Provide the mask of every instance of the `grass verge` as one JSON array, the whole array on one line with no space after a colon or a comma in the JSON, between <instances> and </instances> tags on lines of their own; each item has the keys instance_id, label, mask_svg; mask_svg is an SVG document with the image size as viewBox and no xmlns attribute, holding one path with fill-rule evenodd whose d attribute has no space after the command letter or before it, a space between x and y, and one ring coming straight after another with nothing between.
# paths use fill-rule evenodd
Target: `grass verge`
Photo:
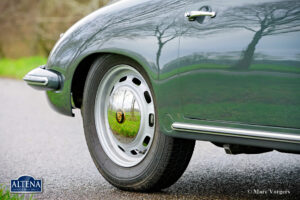
<instances>
[{"instance_id":1,"label":"grass verge","mask_svg":"<svg viewBox=\"0 0 300 200\"><path fill-rule=\"evenodd\" d=\"M23 200L27 199L30 200L34 200L32 194L27 198L23 193L22 195L16 194L11 194L9 190L5 186L1 185L0 186L0 200Z\"/></svg>"},{"instance_id":2,"label":"grass verge","mask_svg":"<svg viewBox=\"0 0 300 200\"><path fill-rule=\"evenodd\" d=\"M116 113L112 111L109 111L108 114L108 118L109 124L112 130L115 134L119 134L122 136L126 137L131 138L135 137L136 134L139 130L141 117L139 113L135 112L135 116L134 117L129 113L125 113L125 119L123 123L121 124L117 122L116 117Z\"/></svg>"},{"instance_id":3,"label":"grass verge","mask_svg":"<svg viewBox=\"0 0 300 200\"><path fill-rule=\"evenodd\" d=\"M11 78L22 79L25 75L27 73L31 70L41 65L46 64L47 60L46 58L42 57L34 56L36 57L27 57L16 59L12 59L4 58L0 59L0 77L7 77Z\"/></svg>"}]
</instances>

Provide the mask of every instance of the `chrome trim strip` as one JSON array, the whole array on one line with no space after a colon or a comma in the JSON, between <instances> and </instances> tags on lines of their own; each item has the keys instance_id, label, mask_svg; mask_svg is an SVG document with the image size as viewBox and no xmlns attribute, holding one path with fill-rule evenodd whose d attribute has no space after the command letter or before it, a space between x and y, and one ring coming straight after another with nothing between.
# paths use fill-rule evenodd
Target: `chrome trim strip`
<instances>
[{"instance_id":1,"label":"chrome trim strip","mask_svg":"<svg viewBox=\"0 0 300 200\"><path fill-rule=\"evenodd\" d=\"M228 136L259 139L266 140L271 140L289 142L287 141L293 142L300 143L300 135L292 134L293 133L288 133L270 132L266 131L252 130L236 128L230 128L222 127L210 126L193 124L176 122L172 124L172 129L175 130L180 131L197 132L207 134L219 135Z\"/></svg>"}]
</instances>

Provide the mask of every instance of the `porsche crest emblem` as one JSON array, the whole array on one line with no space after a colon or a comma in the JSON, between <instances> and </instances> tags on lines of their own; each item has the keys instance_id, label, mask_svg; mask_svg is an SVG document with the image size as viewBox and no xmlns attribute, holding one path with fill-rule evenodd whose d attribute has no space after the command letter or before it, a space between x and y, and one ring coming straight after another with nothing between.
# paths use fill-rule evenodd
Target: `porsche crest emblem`
<instances>
[{"instance_id":1,"label":"porsche crest emblem","mask_svg":"<svg viewBox=\"0 0 300 200\"><path fill-rule=\"evenodd\" d=\"M123 111L117 111L116 114L116 118L117 122L121 124L122 123L125 121L125 115Z\"/></svg>"}]
</instances>

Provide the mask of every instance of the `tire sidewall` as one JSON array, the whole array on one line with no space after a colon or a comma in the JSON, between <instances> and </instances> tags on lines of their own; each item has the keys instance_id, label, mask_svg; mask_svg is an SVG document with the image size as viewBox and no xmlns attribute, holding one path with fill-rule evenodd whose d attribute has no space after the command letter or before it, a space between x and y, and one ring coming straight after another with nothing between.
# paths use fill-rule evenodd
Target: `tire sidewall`
<instances>
[{"instance_id":1,"label":"tire sidewall","mask_svg":"<svg viewBox=\"0 0 300 200\"><path fill-rule=\"evenodd\" d=\"M143 184L143 182L156 182L152 179L158 179L157 169L162 168L158 165L165 163L160 161L167 159L168 157L164 152L168 146L167 143L172 139L159 133L158 120L155 97L151 83L146 73L139 64L125 57L121 56L108 55L99 58L94 62L89 72L85 86L82 111L85 135L88 147L91 155L96 166L102 175L112 184L120 188L129 189ZM153 140L150 148L144 159L139 163L132 167L122 167L113 162L107 155L101 145L96 128L94 111L95 109L95 102L97 91L101 81L107 72L113 67L121 64L129 65L138 71L146 81L150 89L155 109L155 130Z\"/></svg>"}]
</instances>

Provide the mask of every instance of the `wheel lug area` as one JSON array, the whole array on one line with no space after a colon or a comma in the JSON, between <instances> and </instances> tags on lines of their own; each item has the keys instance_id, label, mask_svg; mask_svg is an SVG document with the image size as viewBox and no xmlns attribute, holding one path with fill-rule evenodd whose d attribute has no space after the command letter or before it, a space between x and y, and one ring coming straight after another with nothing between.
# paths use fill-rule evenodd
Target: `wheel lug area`
<instances>
[{"instance_id":1,"label":"wheel lug area","mask_svg":"<svg viewBox=\"0 0 300 200\"><path fill-rule=\"evenodd\" d=\"M102 146L105 153L113 162L120 166L127 167L131 167L136 165L144 159L149 151L154 137L155 129L155 116L154 103L151 91L147 83L141 74L131 66L121 64L123 65L117 65L108 70L102 79L99 85L95 101L95 120L97 132L101 146Z\"/></svg>"}]
</instances>

